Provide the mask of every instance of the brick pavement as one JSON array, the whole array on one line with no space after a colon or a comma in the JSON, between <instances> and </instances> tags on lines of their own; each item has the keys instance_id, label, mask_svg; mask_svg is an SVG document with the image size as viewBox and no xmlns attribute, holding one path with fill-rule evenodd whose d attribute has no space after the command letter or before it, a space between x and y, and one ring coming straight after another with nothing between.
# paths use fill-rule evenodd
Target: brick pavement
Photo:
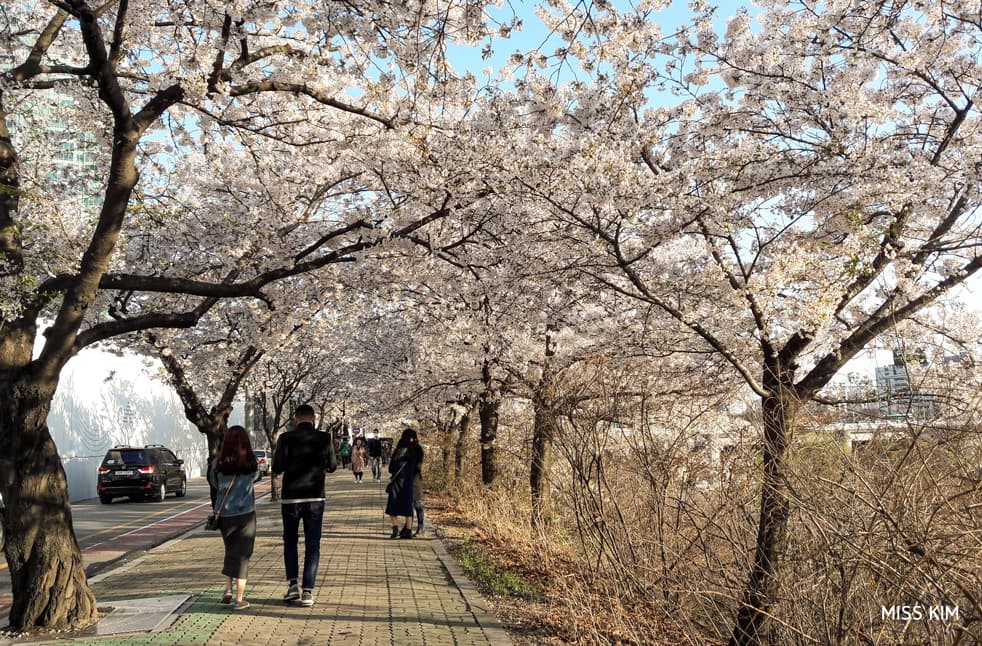
<instances>
[{"instance_id":1,"label":"brick pavement","mask_svg":"<svg viewBox=\"0 0 982 646\"><path fill-rule=\"evenodd\" d=\"M416 644L430 646L507 645L511 642L476 590L446 553L439 539L427 528L424 539L390 540L388 519L382 513L385 495L382 482L353 483L349 472L340 471L328 477L328 498L314 606L307 608L286 604L281 600L286 588L283 571L279 506L263 498L257 507L258 533L246 595L252 607L238 613L217 602L225 586L220 572L223 550L219 534L198 529L153 550L140 559L95 578L91 583L101 607L111 607L122 600L184 593L191 595L171 625L155 632L69 640L75 644L123 645L164 644L324 645L361 646Z\"/></svg>"}]
</instances>

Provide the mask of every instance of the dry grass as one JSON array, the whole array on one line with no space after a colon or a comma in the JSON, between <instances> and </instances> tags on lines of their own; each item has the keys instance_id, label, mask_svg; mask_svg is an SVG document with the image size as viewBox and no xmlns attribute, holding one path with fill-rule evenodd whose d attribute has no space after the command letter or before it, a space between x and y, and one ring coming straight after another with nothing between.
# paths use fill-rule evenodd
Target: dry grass
<instances>
[{"instance_id":1,"label":"dry grass","mask_svg":"<svg viewBox=\"0 0 982 646\"><path fill-rule=\"evenodd\" d=\"M534 535L528 524L529 512L520 502L499 492L492 495L460 498L444 494L429 497L426 512L432 516L450 550L466 568L478 549L492 566L473 576L518 646L554 644L608 644L617 645L691 643L676 632L655 605L642 602L626 603L615 593L616 581L600 578L582 563L570 547L561 547L570 540L559 533L549 538ZM502 593L501 587L488 579L514 577L523 582L525 593L513 591Z\"/></svg>"},{"instance_id":2,"label":"dry grass","mask_svg":"<svg viewBox=\"0 0 982 646\"><path fill-rule=\"evenodd\" d=\"M576 479L574 470L558 464L553 475L554 517L544 534L532 531L527 491L514 480L506 487L472 489L428 499L428 509L459 559L469 564L497 613L518 644L718 644L726 641L747 572L747 558L752 548L757 494L753 455L738 455L708 488L683 475L695 469L683 459L666 459L662 465L650 455L638 463L622 457L597 480ZM982 484L966 478L980 459L974 444L954 446L925 440L911 444L899 455L849 455L833 444L796 453L788 482L794 508L790 540L782 559L781 591L770 627L772 644L969 644L981 639L982 542L978 529L982 520ZM932 601L960 606L957 622L888 622L880 616L881 606Z\"/></svg>"}]
</instances>

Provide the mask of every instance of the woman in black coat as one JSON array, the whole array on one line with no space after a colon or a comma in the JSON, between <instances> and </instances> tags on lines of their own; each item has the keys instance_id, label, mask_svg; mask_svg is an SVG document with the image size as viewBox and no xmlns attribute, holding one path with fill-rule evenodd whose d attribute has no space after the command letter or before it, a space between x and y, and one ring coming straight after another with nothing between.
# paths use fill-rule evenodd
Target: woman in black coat
<instances>
[{"instance_id":1,"label":"woman in black coat","mask_svg":"<svg viewBox=\"0 0 982 646\"><path fill-rule=\"evenodd\" d=\"M389 473L393 475L387 488L388 496L385 512L390 518L392 528L390 539L401 538L409 539L413 537L412 529L414 508L413 503L413 483L424 457L423 451L419 444L416 431L412 429L405 429L397 444L388 466ZM399 516L404 518L403 529L399 529Z\"/></svg>"}]
</instances>

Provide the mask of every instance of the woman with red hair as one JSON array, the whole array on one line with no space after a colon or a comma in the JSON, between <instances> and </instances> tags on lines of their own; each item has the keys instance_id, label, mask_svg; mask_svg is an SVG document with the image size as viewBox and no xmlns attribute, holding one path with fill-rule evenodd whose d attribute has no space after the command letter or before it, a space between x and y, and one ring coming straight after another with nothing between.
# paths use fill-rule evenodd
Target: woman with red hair
<instances>
[{"instance_id":1,"label":"woman with red hair","mask_svg":"<svg viewBox=\"0 0 982 646\"><path fill-rule=\"evenodd\" d=\"M234 610L242 610L249 607L249 602L243 599L247 579L249 562L254 549L256 530L255 499L253 484L258 470L258 465L246 430L241 425L230 426L224 436L220 451L214 462L209 479L217 494L214 507L225 548L224 562L222 572L227 578L226 588L220 602L224 604L232 603L234 593Z\"/></svg>"}]
</instances>

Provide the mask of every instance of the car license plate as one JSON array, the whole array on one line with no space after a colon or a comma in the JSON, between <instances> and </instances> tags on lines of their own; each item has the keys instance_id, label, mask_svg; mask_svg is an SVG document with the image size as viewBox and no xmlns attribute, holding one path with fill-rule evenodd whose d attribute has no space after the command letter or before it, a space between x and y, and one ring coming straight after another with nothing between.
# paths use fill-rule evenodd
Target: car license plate
<instances>
[{"instance_id":1,"label":"car license plate","mask_svg":"<svg viewBox=\"0 0 982 646\"><path fill-rule=\"evenodd\" d=\"M134 475L134 471L128 470L121 470L114 473L118 476L127 476Z\"/></svg>"}]
</instances>

